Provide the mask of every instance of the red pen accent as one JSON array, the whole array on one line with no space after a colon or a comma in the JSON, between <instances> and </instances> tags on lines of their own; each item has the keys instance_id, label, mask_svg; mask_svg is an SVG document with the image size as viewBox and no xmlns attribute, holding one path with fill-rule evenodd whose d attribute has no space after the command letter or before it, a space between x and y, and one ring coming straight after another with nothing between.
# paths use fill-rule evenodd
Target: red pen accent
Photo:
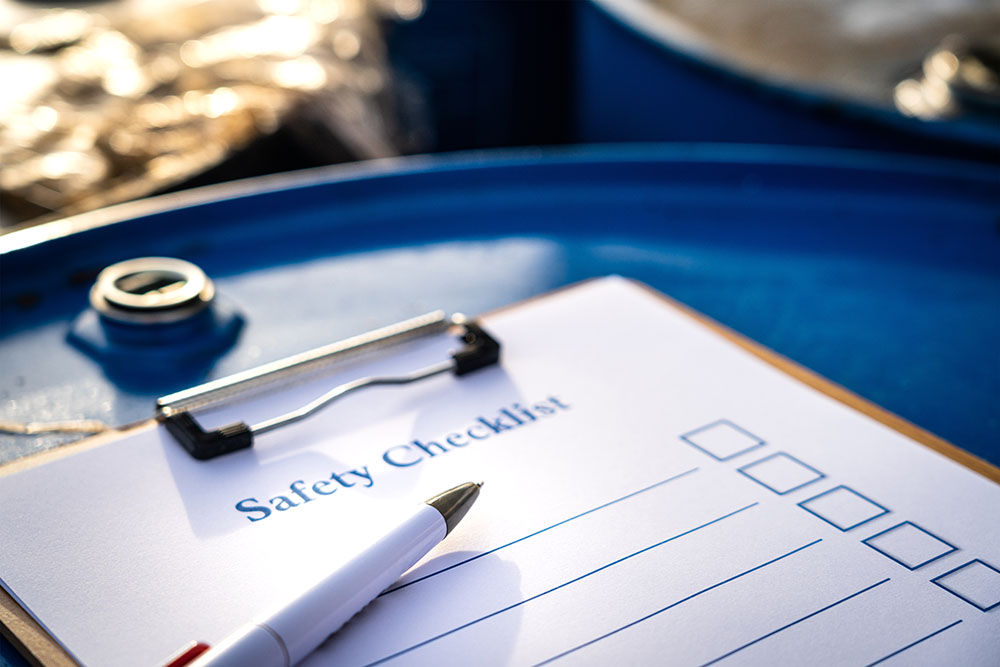
<instances>
[{"instance_id":1,"label":"red pen accent","mask_svg":"<svg viewBox=\"0 0 1000 667\"><path fill-rule=\"evenodd\" d=\"M191 642L183 651L163 667L182 667L194 661L197 657L206 652L210 649L210 645L202 642Z\"/></svg>"}]
</instances>

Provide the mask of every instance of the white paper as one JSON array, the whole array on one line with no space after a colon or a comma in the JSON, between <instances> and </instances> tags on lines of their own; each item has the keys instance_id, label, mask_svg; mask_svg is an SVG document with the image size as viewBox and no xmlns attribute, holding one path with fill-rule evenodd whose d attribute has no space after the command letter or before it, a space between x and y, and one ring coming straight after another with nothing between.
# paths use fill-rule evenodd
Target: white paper
<instances>
[{"instance_id":1,"label":"white paper","mask_svg":"<svg viewBox=\"0 0 1000 667\"><path fill-rule=\"evenodd\" d=\"M307 421L261 436L253 449L205 463L194 461L162 430L152 429L0 480L0 577L4 586L82 663L94 665L160 665L191 639L213 643L292 590L300 588L363 544L382 515L465 481L486 481L480 499L453 534L308 659L309 665L423 664L709 664L873 664L995 665L1000 654L1000 606L985 611L1000 593L1000 487L780 372L628 281L611 277L492 315L484 323L504 344L502 366L457 379L444 376L402 388L373 389L349 398ZM312 398L333 382L375 372L406 371L440 360L446 343L434 341L335 378L205 416L206 424L269 416ZM271 511L239 512L235 504L250 497Z\"/></svg>"}]
</instances>

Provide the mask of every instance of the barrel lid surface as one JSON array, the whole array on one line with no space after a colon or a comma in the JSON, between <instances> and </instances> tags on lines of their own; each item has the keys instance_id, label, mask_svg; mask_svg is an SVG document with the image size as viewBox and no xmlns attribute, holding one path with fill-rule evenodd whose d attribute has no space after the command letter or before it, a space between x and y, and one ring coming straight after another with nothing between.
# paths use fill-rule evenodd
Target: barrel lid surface
<instances>
[{"instance_id":1,"label":"barrel lid surface","mask_svg":"<svg viewBox=\"0 0 1000 667\"><path fill-rule=\"evenodd\" d=\"M977 165L828 150L735 146L646 146L490 153L395 160L270 177L143 201L0 237L3 311L0 345L0 418L11 420L101 419L118 426L151 416L154 397L434 309L478 313L586 278L615 273L643 281L983 458L1000 463L1000 245L1000 170ZM114 262L138 256L174 256L198 264L247 319L236 344L213 364L182 376L108 370L66 341L72 320L87 307L87 293L98 270ZM65 440L56 436L1 436L0 461L15 459Z\"/></svg>"},{"instance_id":2,"label":"barrel lid surface","mask_svg":"<svg viewBox=\"0 0 1000 667\"><path fill-rule=\"evenodd\" d=\"M996 28L1000 23L1000 4L993 2L954 2L890 3L873 0L833 3L816 0L769 0L725 8L723 4L669 0L588 0L602 16L619 25L635 39L651 45L663 59L682 60L735 79L743 79L803 109L836 109L847 119L862 119L911 134L966 144L994 154L1000 147L1000 132L995 101L984 108L967 109L957 114L945 113L932 120L902 112L895 100L898 84L910 77L919 77L923 60L948 38L990 44L996 49ZM691 91L676 92L690 104Z\"/></svg>"}]
</instances>

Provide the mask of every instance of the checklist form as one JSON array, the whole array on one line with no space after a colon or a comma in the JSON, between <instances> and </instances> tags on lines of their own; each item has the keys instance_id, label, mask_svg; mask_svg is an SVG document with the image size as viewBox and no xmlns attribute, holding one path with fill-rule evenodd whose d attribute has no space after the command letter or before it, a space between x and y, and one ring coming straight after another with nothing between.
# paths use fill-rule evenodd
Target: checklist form
<instances>
[{"instance_id":1,"label":"checklist form","mask_svg":"<svg viewBox=\"0 0 1000 667\"><path fill-rule=\"evenodd\" d=\"M456 531L309 657L307 665L585 665L618 664L723 665L997 665L1000 652L1000 485L786 372L639 284L607 277L483 317L483 325L504 344L501 366L462 378L441 376L419 386L358 395L318 416L207 465L192 459L158 427L149 427L106 445L0 479L0 577L4 586L77 660L106 665L160 664L188 640L216 641L365 542L366 527L398 505L465 481L485 481L479 500ZM430 358L442 344L429 342L382 366L359 365L349 372L367 375ZM269 409L264 400L208 415L220 423ZM288 389L290 406L315 396L321 384ZM39 504L39 488L58 498Z\"/></svg>"}]
</instances>

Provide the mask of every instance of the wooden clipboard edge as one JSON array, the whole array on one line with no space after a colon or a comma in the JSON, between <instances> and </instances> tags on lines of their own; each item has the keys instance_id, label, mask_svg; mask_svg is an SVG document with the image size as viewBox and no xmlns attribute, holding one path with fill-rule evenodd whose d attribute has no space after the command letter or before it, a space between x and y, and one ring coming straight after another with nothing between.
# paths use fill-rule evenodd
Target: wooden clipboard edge
<instances>
[{"instance_id":1,"label":"wooden clipboard edge","mask_svg":"<svg viewBox=\"0 0 1000 667\"><path fill-rule=\"evenodd\" d=\"M0 587L0 635L7 639L27 662L34 667L40 666L63 667L75 667L79 664L15 601L4 589Z\"/></svg>"},{"instance_id":2,"label":"wooden clipboard edge","mask_svg":"<svg viewBox=\"0 0 1000 667\"><path fill-rule=\"evenodd\" d=\"M665 302L757 357L810 387L850 407L995 482L1000 484L1000 468L972 454L845 388L761 344L754 341L684 304L639 281L625 279Z\"/></svg>"},{"instance_id":3,"label":"wooden clipboard edge","mask_svg":"<svg viewBox=\"0 0 1000 667\"><path fill-rule=\"evenodd\" d=\"M764 361L810 387L858 411L995 482L1000 483L1000 469L831 381L680 302L637 280L624 278L630 283L638 287ZM71 667L78 664L7 592L0 588L0 631L32 665ZM107 432L0 466L0 477L102 445L129 432L155 427L155 420L147 420L119 430ZM514 309L600 279L591 278L485 313L484 317Z\"/></svg>"}]
</instances>

